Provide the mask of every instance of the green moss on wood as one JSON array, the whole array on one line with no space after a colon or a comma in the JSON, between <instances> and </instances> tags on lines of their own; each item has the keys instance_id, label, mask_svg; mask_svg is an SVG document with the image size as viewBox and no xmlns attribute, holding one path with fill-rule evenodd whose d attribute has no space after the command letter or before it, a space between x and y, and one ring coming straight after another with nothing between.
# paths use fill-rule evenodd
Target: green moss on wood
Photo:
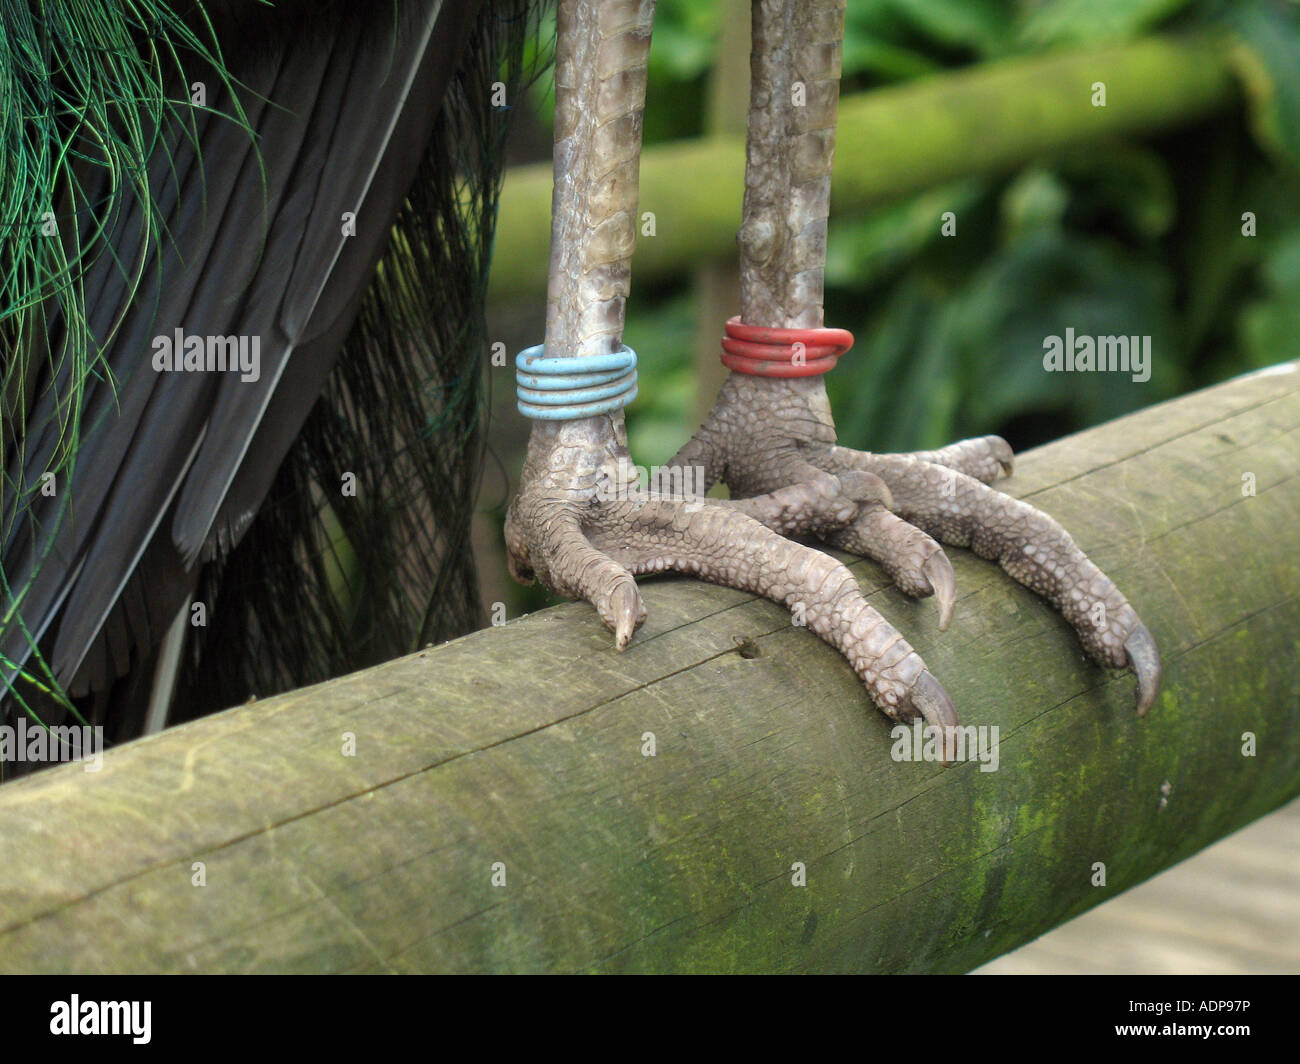
<instances>
[{"instance_id":1,"label":"green moss on wood","mask_svg":"<svg viewBox=\"0 0 1300 1064\"><path fill-rule=\"evenodd\" d=\"M1108 566L1155 634L1166 661L1165 693L1145 720L1132 713L1132 679L1087 665L1071 632L1052 611L987 563L953 550L960 596L950 632L938 633L933 606L898 597L870 562L853 563L866 592L915 644L951 692L965 723L1000 727L1000 770L891 761L889 728L841 657L766 601L680 578L645 582L649 620L621 655L588 605L568 604L331 683L231 710L108 753L98 775L70 766L0 787L0 970L20 971L966 971L1166 868L1300 793L1300 675L1293 650L1300 625L1300 500L1294 490L1300 371L1245 377L1024 454L1009 489L1055 515ZM1240 497L1240 469L1256 472L1258 496ZM657 757L640 756L643 732L656 733ZM1257 735L1257 757L1240 755L1244 730ZM356 734L357 756L340 756L342 732ZM790 885L793 862L807 865L807 887ZM1090 885L1093 862L1107 864L1106 887ZM191 886L193 862L206 864L207 887ZM507 887L490 885L496 861L507 866ZM758 645L758 658L736 654L737 639Z\"/></svg>"}]
</instances>

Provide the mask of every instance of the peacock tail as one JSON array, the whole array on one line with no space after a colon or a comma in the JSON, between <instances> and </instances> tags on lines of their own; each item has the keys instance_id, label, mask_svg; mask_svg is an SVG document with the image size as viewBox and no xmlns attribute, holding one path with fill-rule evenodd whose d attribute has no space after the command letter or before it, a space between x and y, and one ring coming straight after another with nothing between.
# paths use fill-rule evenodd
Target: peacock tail
<instances>
[{"instance_id":1,"label":"peacock tail","mask_svg":"<svg viewBox=\"0 0 1300 1064\"><path fill-rule=\"evenodd\" d=\"M174 699L181 718L331 677L473 629L480 621L468 529L484 455L484 295L511 108L544 58L536 0L471 3L212 2L0 0L0 224L0 350L4 350L0 506L0 662L5 709L49 722L72 714L123 739L141 730L169 630L182 629ZM164 351L196 337L211 350L258 352L257 372L159 366Z\"/></svg>"}]
</instances>

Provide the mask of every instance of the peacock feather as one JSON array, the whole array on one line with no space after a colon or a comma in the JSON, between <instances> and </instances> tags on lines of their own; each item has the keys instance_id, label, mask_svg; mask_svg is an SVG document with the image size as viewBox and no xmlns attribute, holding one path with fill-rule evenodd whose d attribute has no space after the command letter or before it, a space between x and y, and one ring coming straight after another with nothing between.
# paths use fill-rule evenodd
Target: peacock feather
<instances>
[{"instance_id":1,"label":"peacock feather","mask_svg":"<svg viewBox=\"0 0 1300 1064\"><path fill-rule=\"evenodd\" d=\"M87 324L84 282L89 265L102 255L115 258L127 307L139 290L144 266L168 233L148 176L148 160L169 150L165 131L179 123L193 134L193 113L207 108L201 101L168 90L191 85L193 70L230 88L232 80L202 6L193 4L188 20L160 0L45 2L0 0L0 351L3 355L0 427L0 538L9 543L33 496L71 483L80 446L88 385L98 380L113 386L113 376L103 355L117 328L98 340ZM44 562L53 531L68 517L72 496L65 490L49 529L35 529L38 557L21 586L11 586L5 566L0 564L0 589L4 595L0 632L16 627L26 633L31 657L22 665L0 654L0 666L75 712L22 619L24 593ZM127 200L143 213L138 247L116 249L106 237ZM225 93L237 105L222 117L250 131L234 91ZM36 719L19 682L10 689L14 698ZM43 445L39 462L29 462L29 444Z\"/></svg>"},{"instance_id":2,"label":"peacock feather","mask_svg":"<svg viewBox=\"0 0 1300 1064\"><path fill-rule=\"evenodd\" d=\"M158 618L190 598L204 604L209 620L185 639L175 702L181 718L336 675L469 630L478 624L477 585L467 538L483 456L484 297L512 103L546 60L536 0L449 4L428 0L363 9L334 0L225 0L179 5L153 0L0 0L0 200L0 343L4 352L0 510L0 658L7 710L109 723L147 682L161 631ZM404 176L376 256L325 275L346 330L314 329L316 302L278 307L274 325L289 321L282 364L268 374L258 403L180 390L190 382L158 384L147 372L147 337L194 321L245 320L267 302L266 282L320 259L285 241L324 216L303 206L322 158L354 185L373 160L345 157L350 140L310 134L295 157L290 139L323 113L355 114L373 80L423 55L420 76L437 109L412 181ZM267 11L293 30L278 51L260 36ZM177 293L198 282L202 289L179 320ZM299 381L319 379L306 396L292 394ZM246 153L256 176L230 167ZM350 477L359 490L340 493L340 477Z\"/></svg>"}]
</instances>

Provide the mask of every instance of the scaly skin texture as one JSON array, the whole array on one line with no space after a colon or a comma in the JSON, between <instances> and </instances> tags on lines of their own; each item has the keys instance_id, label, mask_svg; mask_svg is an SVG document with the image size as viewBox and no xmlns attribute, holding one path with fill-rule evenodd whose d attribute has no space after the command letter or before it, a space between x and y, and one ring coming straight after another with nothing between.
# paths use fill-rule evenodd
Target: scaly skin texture
<instances>
[{"instance_id":1,"label":"scaly skin texture","mask_svg":"<svg viewBox=\"0 0 1300 1064\"><path fill-rule=\"evenodd\" d=\"M777 487L772 495L731 505L630 490L630 464L621 411L611 415L553 423L537 422L532 429L520 487L507 515L506 536L512 573L523 581L536 577L555 592L591 601L623 649L646 614L633 576L672 570L759 593L799 611L805 624L844 653L884 712L907 721L921 715L938 726L956 723L950 700L906 641L865 601L850 570L821 552L786 539L757 519L780 528L782 512L795 515L791 530L839 526L851 520L860 505L884 497L877 478L859 475ZM551 357L609 353L618 349L635 234L637 164L653 3L630 0L563 0L560 6L556 70L555 180L546 351ZM810 523L806 512L822 515Z\"/></svg>"},{"instance_id":2,"label":"scaly skin texture","mask_svg":"<svg viewBox=\"0 0 1300 1064\"><path fill-rule=\"evenodd\" d=\"M952 571L939 542L969 547L982 557L994 559L1014 578L1049 599L1076 629L1089 656L1101 666L1132 667L1138 678L1137 709L1144 714L1158 693L1161 664L1152 638L1122 594L1051 517L986 485L1012 470L1012 450L995 435L911 455L873 455L839 447L822 378L772 379L731 373L705 423L671 463L704 467L707 485L721 479L735 497L771 498L774 492L819 486L816 496L805 489L806 506L769 515L760 502L751 511L756 518L781 531L818 533L829 544L876 559L900 589L914 596L937 595L942 628L950 619L955 589ZM771 328L822 326L823 272L843 20L842 1L753 4L754 42L744 224L740 228L742 321ZM877 477L878 499L862 502L851 522L831 526L845 495L861 496L861 487L846 488L850 477ZM803 107L794 102L800 84L807 100Z\"/></svg>"},{"instance_id":3,"label":"scaly skin texture","mask_svg":"<svg viewBox=\"0 0 1300 1064\"><path fill-rule=\"evenodd\" d=\"M671 570L755 592L780 602L849 660L876 704L891 717L951 727L957 720L950 698L901 635L865 601L847 567L784 535L809 534L878 560L904 591L937 595L945 624L955 595L951 567L935 538L970 546L1058 604L1077 627L1090 653L1105 664L1124 665L1126 650L1137 664L1142 711L1153 700L1159 673L1153 643L1122 596L1049 517L984 485L1012 464L1007 444L993 436L914 456L875 456L840 448L821 379L763 380L733 373L723 385L711 416L671 464L700 471L702 492L721 478L734 496L724 503L634 490L621 413L555 423L534 422L518 494L507 516L506 537L513 575L591 602L624 648L646 614L633 576ZM557 51L555 180L546 354L555 357L610 353L619 347L635 236L637 165L653 2L561 0ZM751 325L808 328L822 324L822 281L844 3L759 0L754 5L753 81L742 253L742 318ZM1106 604L1104 625L1094 623L1096 602Z\"/></svg>"}]
</instances>

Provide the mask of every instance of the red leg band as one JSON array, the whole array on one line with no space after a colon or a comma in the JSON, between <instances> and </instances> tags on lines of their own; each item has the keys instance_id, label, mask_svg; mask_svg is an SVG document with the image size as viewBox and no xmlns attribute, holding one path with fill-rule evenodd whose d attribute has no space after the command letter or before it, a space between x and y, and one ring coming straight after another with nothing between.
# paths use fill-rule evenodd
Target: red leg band
<instances>
[{"instance_id":1,"label":"red leg band","mask_svg":"<svg viewBox=\"0 0 1300 1064\"><path fill-rule=\"evenodd\" d=\"M721 363L734 371L757 376L781 378L809 377L826 373L835 366L837 359L852 346L854 336L846 330L833 328L790 329L757 327L742 324L738 316L727 320L722 346Z\"/></svg>"}]
</instances>

